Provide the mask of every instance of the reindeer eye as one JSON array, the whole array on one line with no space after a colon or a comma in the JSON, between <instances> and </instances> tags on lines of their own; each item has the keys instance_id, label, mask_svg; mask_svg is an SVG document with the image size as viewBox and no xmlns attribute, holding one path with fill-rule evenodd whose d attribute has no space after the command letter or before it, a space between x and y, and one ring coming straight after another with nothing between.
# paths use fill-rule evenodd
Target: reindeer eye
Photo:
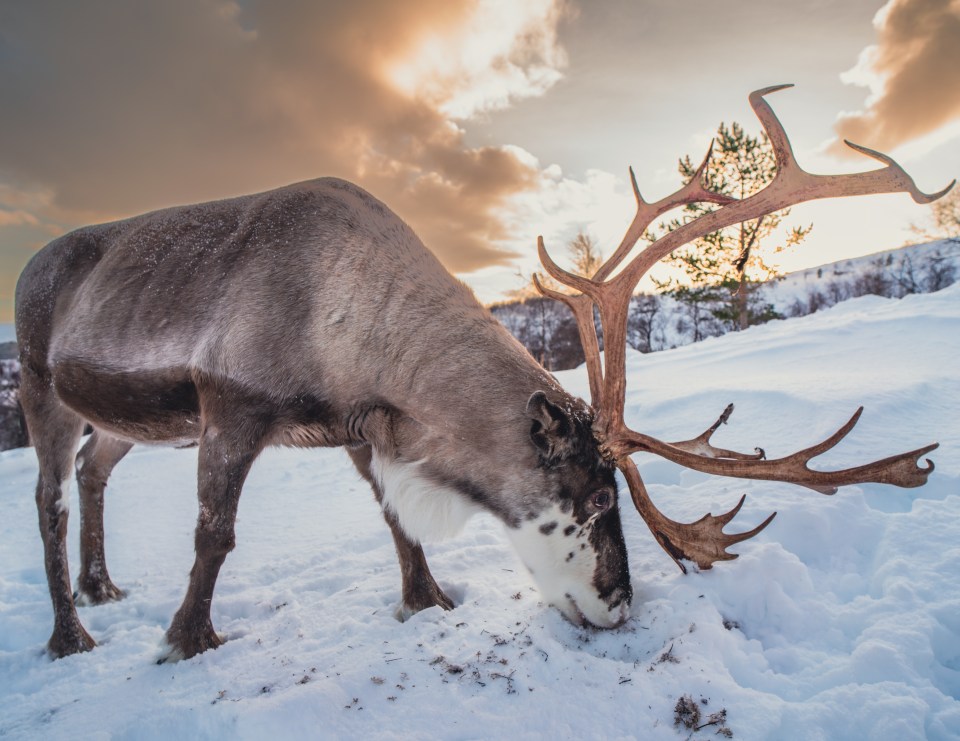
<instances>
[{"instance_id":1,"label":"reindeer eye","mask_svg":"<svg viewBox=\"0 0 960 741\"><path fill-rule=\"evenodd\" d=\"M604 511L610 506L611 498L609 492L601 490L594 493L591 500L594 507L599 511Z\"/></svg>"}]
</instances>

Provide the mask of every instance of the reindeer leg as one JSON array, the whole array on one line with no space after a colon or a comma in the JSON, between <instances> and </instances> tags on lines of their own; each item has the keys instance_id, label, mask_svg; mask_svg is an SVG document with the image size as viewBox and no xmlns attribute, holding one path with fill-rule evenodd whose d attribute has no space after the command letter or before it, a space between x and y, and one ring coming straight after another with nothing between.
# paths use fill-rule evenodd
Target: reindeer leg
<instances>
[{"instance_id":1,"label":"reindeer leg","mask_svg":"<svg viewBox=\"0 0 960 741\"><path fill-rule=\"evenodd\" d=\"M445 610L453 610L454 604L437 584L431 573L421 546L409 538L400 526L395 516L386 509L382 509L383 516L391 530L400 564L402 581L402 604L398 612L398 617L403 620L418 612L433 606L439 606ZM372 450L368 445L356 448L348 448L348 452L358 470L371 486L378 502L382 504L383 495L376 480L370 470Z\"/></svg>"},{"instance_id":2,"label":"reindeer leg","mask_svg":"<svg viewBox=\"0 0 960 741\"><path fill-rule=\"evenodd\" d=\"M103 512L104 490L111 471L132 447L131 443L114 438L96 429L77 457L77 477L80 495L80 512L81 528L80 535L81 567L74 599L78 605L96 605L124 598L124 592L114 585L108 573L104 549Z\"/></svg>"},{"instance_id":3,"label":"reindeer leg","mask_svg":"<svg viewBox=\"0 0 960 741\"><path fill-rule=\"evenodd\" d=\"M243 403L232 401L214 391L200 400L204 427L199 442L198 486L199 512L195 534L195 558L186 595L166 634L169 650L157 663L188 658L222 644L223 640L214 630L209 613L217 576L226 556L235 547L235 523L242 486L252 464L262 448L265 435L264 419L231 415L229 409L243 410Z\"/></svg>"},{"instance_id":4,"label":"reindeer leg","mask_svg":"<svg viewBox=\"0 0 960 741\"><path fill-rule=\"evenodd\" d=\"M54 613L54 629L47 647L52 657L57 658L92 649L97 644L81 624L73 601L65 541L67 531L69 508L68 489L78 442L85 422L56 398L50 377L42 378L24 363L21 382L21 401L39 464L39 473L36 494L40 530L44 546L45 566Z\"/></svg>"},{"instance_id":5,"label":"reindeer leg","mask_svg":"<svg viewBox=\"0 0 960 741\"><path fill-rule=\"evenodd\" d=\"M402 604L397 614L401 620L405 620L414 614L433 606L438 606L445 610L453 610L454 604L438 585L431 573L421 546L410 539L404 532L393 514L384 508L383 514L393 536L402 574ZM374 489L379 502L382 495L375 484Z\"/></svg>"}]
</instances>

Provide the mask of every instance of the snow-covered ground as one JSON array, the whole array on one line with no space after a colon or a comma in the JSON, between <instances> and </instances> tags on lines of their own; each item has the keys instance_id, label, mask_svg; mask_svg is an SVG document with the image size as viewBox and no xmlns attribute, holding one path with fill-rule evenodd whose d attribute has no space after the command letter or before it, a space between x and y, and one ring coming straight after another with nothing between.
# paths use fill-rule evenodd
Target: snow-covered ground
<instances>
[{"instance_id":1,"label":"snow-covered ground","mask_svg":"<svg viewBox=\"0 0 960 741\"><path fill-rule=\"evenodd\" d=\"M628 420L636 428L666 439L692 438L732 400L738 409L714 441L726 447L763 445L773 457L821 440L864 403L862 423L823 463L851 465L938 441L937 470L923 489L899 490L878 485L848 486L832 498L786 485L712 478L656 459L637 459L656 503L672 517L689 520L728 509L745 492L748 502L730 529L750 527L775 509L779 516L759 537L736 547L742 557L706 572L682 576L621 496L636 597L629 622L619 630L600 632L576 628L542 603L494 520L478 517L458 538L427 548L434 573L458 606L449 613L434 608L399 624L393 616L401 585L392 542L368 490L340 450L270 450L254 466L240 506L237 543L221 574L212 610L215 625L229 637L223 647L175 665L156 665L161 637L187 586L195 515L195 451L136 448L114 473L107 495L107 552L113 579L130 593L121 603L80 609L81 618L101 645L90 653L51 662L42 651L53 625L32 494L37 468L31 449L0 453L0 736L7 738L272 738L514 738L655 739L710 738L725 727L738 739L960 739L960 283L938 293L891 300L865 296L819 313L649 356L631 355ZM726 721L694 732L674 726L674 708L684 695L698 705L702 724L724 709ZM76 571L78 506L74 486L69 550ZM569 389L585 393L584 372L559 374Z\"/></svg>"}]
</instances>

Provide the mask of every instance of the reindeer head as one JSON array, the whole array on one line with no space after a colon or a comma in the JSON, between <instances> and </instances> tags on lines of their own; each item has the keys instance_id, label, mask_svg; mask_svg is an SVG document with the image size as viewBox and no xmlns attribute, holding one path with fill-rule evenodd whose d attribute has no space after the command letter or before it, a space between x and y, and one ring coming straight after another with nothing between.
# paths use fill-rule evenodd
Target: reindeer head
<instances>
[{"instance_id":1,"label":"reindeer head","mask_svg":"<svg viewBox=\"0 0 960 741\"><path fill-rule=\"evenodd\" d=\"M548 495L547 502L515 527L508 527L507 532L546 600L557 607L571 622L607 628L623 623L632 597L626 551L617 502L617 488L613 465L602 457L592 433L593 416L583 403L569 398L565 407L550 401L541 390L531 396L527 405L527 414L531 421L530 440L536 448L542 480L540 490Z\"/></svg>"}]
</instances>

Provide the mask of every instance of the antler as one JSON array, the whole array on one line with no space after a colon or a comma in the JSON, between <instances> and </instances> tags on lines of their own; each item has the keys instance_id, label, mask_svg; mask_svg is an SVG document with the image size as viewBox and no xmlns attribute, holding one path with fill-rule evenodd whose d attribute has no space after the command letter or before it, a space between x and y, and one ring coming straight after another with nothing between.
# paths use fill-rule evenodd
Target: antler
<instances>
[{"instance_id":1,"label":"antler","mask_svg":"<svg viewBox=\"0 0 960 741\"><path fill-rule=\"evenodd\" d=\"M731 511L717 518L710 514L690 525L674 522L655 509L629 456L633 452L651 452L695 470L732 477L792 482L825 493L834 493L839 485L874 482L914 488L925 483L934 463L921 468L918 458L936 448L937 444L840 471L814 471L806 463L833 447L851 431L860 417L862 407L841 429L822 442L777 460L766 460L762 448L749 455L712 447L711 434L728 419L734 407L730 404L716 422L701 435L685 442L667 443L629 429L624 422L627 315L631 296L639 280L659 261L679 247L714 231L810 200L877 193L908 192L917 203L929 203L945 195L957 181L938 193L926 194L919 190L910 176L888 156L846 141L848 146L887 165L882 169L852 174L816 175L804 171L796 160L785 131L764 97L792 85L779 85L756 91L749 95L750 104L765 129L775 152L778 173L764 189L740 201L709 190L703 185L703 175L711 157L712 145L693 177L680 190L654 203L647 203L640 194L632 168L629 172L638 210L618 248L591 279L562 270L548 255L542 237L538 238L538 252L545 270L561 283L580 292L573 296L545 289L535 277L540 293L565 302L574 313L586 358L593 407L595 411L594 432L604 456L615 462L626 477L634 503L660 544L683 569L682 559L693 561L706 570L714 561L735 558L725 547L757 535L772 520L773 514L753 530L729 536L721 530L737 514L744 499ZM685 224L647 246L615 276L611 277L648 227L660 215L676 207L697 202L713 202L720 207ZM603 364L593 318L595 305L598 309L605 340Z\"/></svg>"},{"instance_id":2,"label":"antler","mask_svg":"<svg viewBox=\"0 0 960 741\"><path fill-rule=\"evenodd\" d=\"M759 525L751 530L735 534L724 534L721 529L737 515L745 500L744 494L733 509L720 516L708 514L695 522L685 524L674 521L664 515L654 506L647 493L638 470L630 457L625 457L620 467L627 482L635 506L650 528L656 539L683 572L687 572L684 561L695 562L700 569L710 569L715 561L736 559L739 555L730 553L725 548L757 535L773 520L777 513L772 513Z\"/></svg>"},{"instance_id":3,"label":"antler","mask_svg":"<svg viewBox=\"0 0 960 741\"><path fill-rule=\"evenodd\" d=\"M735 201L732 197L710 191L702 185L702 177L711 158L713 142L711 142L706 155L690 181L676 192L652 204L645 201L640 192L632 167L628 168L637 206L637 211L620 244L608 260L598 269L591 282L601 284L620 264L653 221L673 208L694 202L710 202L723 205ZM594 302L587 290L562 278L557 278L563 283L582 291L582 294L564 294L545 288L534 273L533 279L538 291L543 295L563 302L570 308L575 318L586 360L591 393L591 404L596 410L602 407L603 390L599 344L593 321ZM538 237L538 252L544 265L552 261L546 251L542 237ZM562 271L565 277L576 279L580 277ZM548 266L547 271L557 277Z\"/></svg>"}]
</instances>

